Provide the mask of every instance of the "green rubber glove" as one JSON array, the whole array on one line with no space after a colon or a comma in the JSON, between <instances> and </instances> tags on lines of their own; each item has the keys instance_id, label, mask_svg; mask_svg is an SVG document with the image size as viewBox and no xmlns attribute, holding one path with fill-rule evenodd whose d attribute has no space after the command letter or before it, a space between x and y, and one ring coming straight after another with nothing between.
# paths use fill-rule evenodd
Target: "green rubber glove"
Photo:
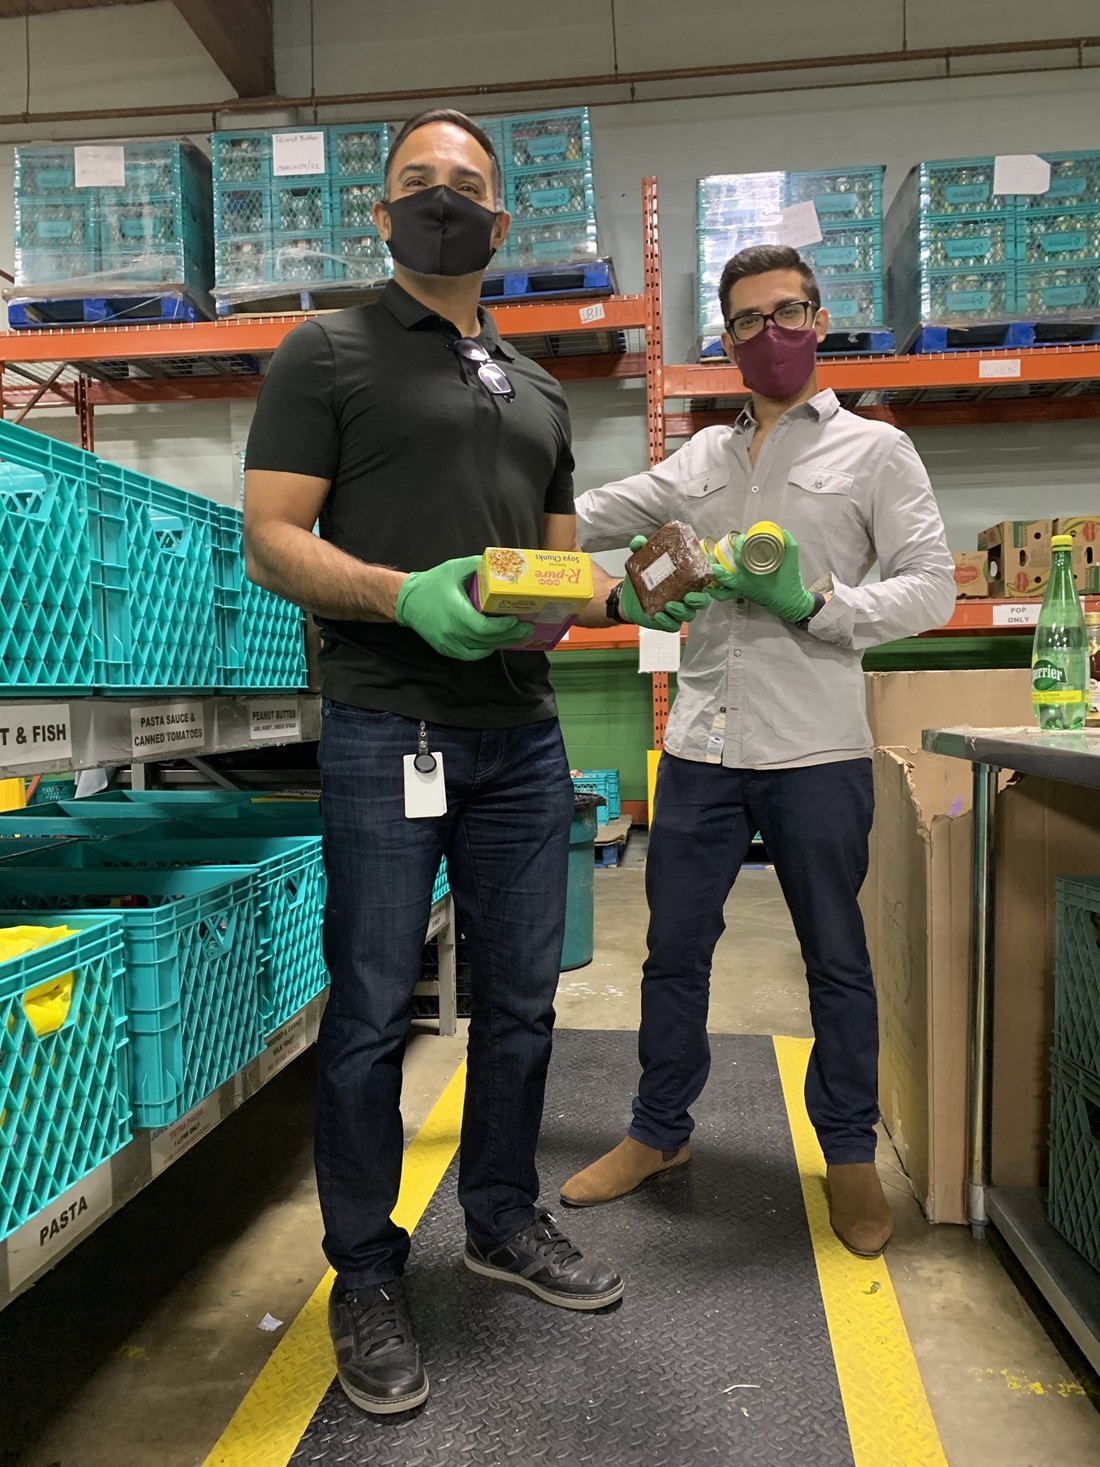
<instances>
[{"instance_id":1,"label":"green rubber glove","mask_svg":"<svg viewBox=\"0 0 1100 1467\"><path fill-rule=\"evenodd\" d=\"M678 632L682 624L693 622L698 611L706 607L712 598L707 592L688 592L682 601L669 601L654 617L649 617L642 609L632 583L628 577L623 578L619 607L620 615L627 621L647 629L668 632ZM630 549L633 554L647 543L647 537L640 535L633 538L630 543Z\"/></svg>"},{"instance_id":2,"label":"green rubber glove","mask_svg":"<svg viewBox=\"0 0 1100 1467\"><path fill-rule=\"evenodd\" d=\"M714 562L715 577L720 586L738 596L754 602L781 619L793 623L801 622L813 612L814 598L804 585L799 566L799 546L790 532L783 531L786 549L783 561L775 571L762 575L752 573L740 568L740 552L745 536L738 536L734 544L734 556L739 568L734 574Z\"/></svg>"},{"instance_id":3,"label":"green rubber glove","mask_svg":"<svg viewBox=\"0 0 1100 1467\"><path fill-rule=\"evenodd\" d=\"M513 645L530 633L531 627L512 617L486 616L475 609L466 588L477 570L480 556L448 560L426 571L410 573L399 588L395 612L395 623L411 629L443 656L466 662L483 660L505 645Z\"/></svg>"}]
</instances>

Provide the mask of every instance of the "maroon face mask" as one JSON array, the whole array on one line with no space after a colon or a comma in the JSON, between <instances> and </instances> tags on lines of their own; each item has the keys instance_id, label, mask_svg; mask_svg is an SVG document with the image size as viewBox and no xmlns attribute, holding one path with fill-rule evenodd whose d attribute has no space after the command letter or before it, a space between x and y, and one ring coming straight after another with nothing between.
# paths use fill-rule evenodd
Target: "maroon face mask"
<instances>
[{"instance_id":1,"label":"maroon face mask","mask_svg":"<svg viewBox=\"0 0 1100 1467\"><path fill-rule=\"evenodd\" d=\"M778 327L769 321L760 333L745 342L736 344L736 360L746 386L763 397L775 401L784 401L798 393L812 375L818 343L816 333L812 328L791 330Z\"/></svg>"}]
</instances>

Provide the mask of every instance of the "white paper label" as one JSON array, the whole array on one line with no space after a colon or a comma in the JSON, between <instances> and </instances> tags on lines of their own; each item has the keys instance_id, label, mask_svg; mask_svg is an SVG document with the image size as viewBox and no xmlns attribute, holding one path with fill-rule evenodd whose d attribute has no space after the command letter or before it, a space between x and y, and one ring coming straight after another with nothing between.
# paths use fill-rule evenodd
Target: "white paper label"
<instances>
[{"instance_id":1,"label":"white paper label","mask_svg":"<svg viewBox=\"0 0 1100 1467\"><path fill-rule=\"evenodd\" d=\"M409 754L403 757L405 804L405 818L434 818L445 814L447 808L445 783L442 754L434 753L435 769L424 774L413 766L416 755Z\"/></svg>"},{"instance_id":2,"label":"white paper label","mask_svg":"<svg viewBox=\"0 0 1100 1467\"><path fill-rule=\"evenodd\" d=\"M447 926L448 916L447 898L442 898L433 908L426 934L426 941L430 940Z\"/></svg>"},{"instance_id":3,"label":"white paper label","mask_svg":"<svg viewBox=\"0 0 1100 1467\"><path fill-rule=\"evenodd\" d=\"M303 1010L289 1020L271 1035L260 1059L260 1083L266 1083L307 1048L306 1014Z\"/></svg>"},{"instance_id":4,"label":"white paper label","mask_svg":"<svg viewBox=\"0 0 1100 1467\"><path fill-rule=\"evenodd\" d=\"M1019 194L1043 194L1049 191L1051 175L1050 164L1043 158L1034 154L1018 155L997 155L994 160L993 193L1002 195Z\"/></svg>"},{"instance_id":5,"label":"white paper label","mask_svg":"<svg viewBox=\"0 0 1100 1467\"><path fill-rule=\"evenodd\" d=\"M275 177L294 176L316 176L325 174L325 133L321 130L306 132L278 133L272 134L272 172Z\"/></svg>"},{"instance_id":6,"label":"white paper label","mask_svg":"<svg viewBox=\"0 0 1100 1467\"><path fill-rule=\"evenodd\" d=\"M677 672L680 666L681 644L680 634L640 628L639 633L639 673Z\"/></svg>"},{"instance_id":7,"label":"white paper label","mask_svg":"<svg viewBox=\"0 0 1100 1467\"><path fill-rule=\"evenodd\" d=\"M9 1286L14 1290L56 1258L110 1211L113 1198L110 1160L97 1168L7 1238Z\"/></svg>"},{"instance_id":8,"label":"white paper label","mask_svg":"<svg viewBox=\"0 0 1100 1467\"><path fill-rule=\"evenodd\" d=\"M71 758L72 752L70 711L68 705L57 704L5 706L0 702L0 767Z\"/></svg>"},{"instance_id":9,"label":"white paper label","mask_svg":"<svg viewBox=\"0 0 1100 1467\"><path fill-rule=\"evenodd\" d=\"M151 1173L154 1178L190 1150L199 1139L217 1124L221 1115L219 1099L216 1094L207 1097L173 1124L161 1130L152 1132L150 1141Z\"/></svg>"},{"instance_id":10,"label":"white paper label","mask_svg":"<svg viewBox=\"0 0 1100 1467\"><path fill-rule=\"evenodd\" d=\"M1020 359L992 359L979 361L979 379L1015 379L1020 377L1022 365Z\"/></svg>"},{"instance_id":11,"label":"white paper label","mask_svg":"<svg viewBox=\"0 0 1100 1467\"><path fill-rule=\"evenodd\" d=\"M591 324L605 319L605 310L603 305L599 303L595 303L581 308L579 312L580 319L583 324Z\"/></svg>"},{"instance_id":12,"label":"white paper label","mask_svg":"<svg viewBox=\"0 0 1100 1467\"><path fill-rule=\"evenodd\" d=\"M299 740L301 732L300 701L295 698L253 700L249 701L250 741L278 740L283 741Z\"/></svg>"},{"instance_id":13,"label":"white paper label","mask_svg":"<svg viewBox=\"0 0 1100 1467\"><path fill-rule=\"evenodd\" d=\"M788 207L782 210L777 233L777 242L796 249L822 241L822 236L819 218L813 201L809 200Z\"/></svg>"},{"instance_id":14,"label":"white paper label","mask_svg":"<svg viewBox=\"0 0 1100 1467\"><path fill-rule=\"evenodd\" d=\"M993 626L1033 626L1037 624L1042 602L1037 599L1033 602L1004 603L993 606Z\"/></svg>"},{"instance_id":15,"label":"white paper label","mask_svg":"<svg viewBox=\"0 0 1100 1467\"><path fill-rule=\"evenodd\" d=\"M74 148L74 181L77 188L97 187L112 188L125 188L125 151L122 145L79 145Z\"/></svg>"},{"instance_id":16,"label":"white paper label","mask_svg":"<svg viewBox=\"0 0 1100 1467\"><path fill-rule=\"evenodd\" d=\"M137 758L169 754L183 749L201 747L205 742L205 728L204 707L201 702L180 702L160 705L135 706L131 710L132 753Z\"/></svg>"},{"instance_id":17,"label":"white paper label","mask_svg":"<svg viewBox=\"0 0 1100 1467\"><path fill-rule=\"evenodd\" d=\"M644 583L649 590L654 590L666 580L674 574L675 567L670 554L666 552L640 572Z\"/></svg>"}]
</instances>

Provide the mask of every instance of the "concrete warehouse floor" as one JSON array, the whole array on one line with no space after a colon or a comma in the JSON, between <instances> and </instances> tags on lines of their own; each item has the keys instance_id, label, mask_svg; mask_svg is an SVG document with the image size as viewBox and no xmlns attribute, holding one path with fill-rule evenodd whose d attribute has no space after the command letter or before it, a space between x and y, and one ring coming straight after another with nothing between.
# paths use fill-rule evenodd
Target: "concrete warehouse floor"
<instances>
[{"instance_id":1,"label":"concrete warehouse floor","mask_svg":"<svg viewBox=\"0 0 1100 1467\"><path fill-rule=\"evenodd\" d=\"M0 1465L6 1467L197 1467L201 1464L280 1336L256 1328L266 1312L289 1324L325 1271L309 1140L314 1062L311 1050L59 1265L57 1269L0 1315ZM1100 1423L1093 1383L1068 1366L991 1248L975 1244L964 1229L926 1226L885 1138L879 1164L899 1222L888 1265L950 1467L1093 1467L1100 1459ZM716 960L710 1027L715 1031L809 1035L802 964L776 880L770 871L745 871L728 906L728 931ZM561 1027L634 1028L638 1015L638 974L644 948L645 904L639 839L625 868L596 875L598 950L592 966L563 976L558 1009ZM405 1134L413 1135L463 1055L463 1037L443 1041L424 1024L410 1043L405 1074ZM630 1095L607 1096L627 1123ZM584 1214L564 1219L583 1244ZM559 1177L544 1177L544 1196L554 1198Z\"/></svg>"}]
</instances>

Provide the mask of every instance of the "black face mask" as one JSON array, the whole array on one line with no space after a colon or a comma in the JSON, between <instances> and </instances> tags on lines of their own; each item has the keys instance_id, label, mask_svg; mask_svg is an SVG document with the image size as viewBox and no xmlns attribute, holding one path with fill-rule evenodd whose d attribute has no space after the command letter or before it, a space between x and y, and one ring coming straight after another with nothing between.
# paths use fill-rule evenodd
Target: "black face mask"
<instances>
[{"instance_id":1,"label":"black face mask","mask_svg":"<svg viewBox=\"0 0 1100 1467\"><path fill-rule=\"evenodd\" d=\"M493 255L492 234L498 214L446 186L442 185L415 192L385 205L392 225L388 246L395 261L416 273L431 276L462 276L484 270Z\"/></svg>"}]
</instances>

